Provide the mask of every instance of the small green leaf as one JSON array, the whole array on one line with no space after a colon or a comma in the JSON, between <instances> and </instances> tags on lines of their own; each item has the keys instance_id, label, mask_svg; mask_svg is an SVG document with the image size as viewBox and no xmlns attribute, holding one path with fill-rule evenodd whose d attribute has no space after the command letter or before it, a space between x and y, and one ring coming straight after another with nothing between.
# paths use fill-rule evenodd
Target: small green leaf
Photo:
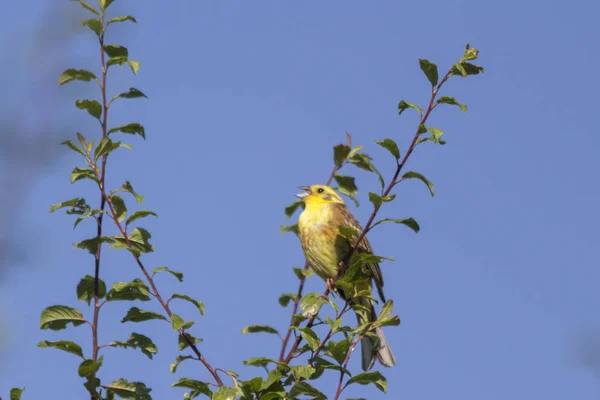
<instances>
[{"instance_id":1,"label":"small green leaf","mask_svg":"<svg viewBox=\"0 0 600 400\"><path fill-rule=\"evenodd\" d=\"M189 302L195 306L203 317L205 310L204 304L200 301L194 299L189 296L175 293L171 297L171 299L180 299Z\"/></svg>"},{"instance_id":2,"label":"small green leaf","mask_svg":"<svg viewBox=\"0 0 600 400\"><path fill-rule=\"evenodd\" d=\"M178 330L185 324L185 322L181 317L176 314L172 314L171 317L171 322L173 330L177 331Z\"/></svg>"},{"instance_id":3,"label":"small green leaf","mask_svg":"<svg viewBox=\"0 0 600 400\"><path fill-rule=\"evenodd\" d=\"M237 389L229 387L223 386L222 386L218 388L217 392L215 392L212 398L212 400L236 400L238 392Z\"/></svg>"},{"instance_id":4,"label":"small green leaf","mask_svg":"<svg viewBox=\"0 0 600 400\"><path fill-rule=\"evenodd\" d=\"M198 338L195 337L188 332L185 332L185 338L184 336L180 334L178 338L178 349L181 351L188 347L189 347L189 345L187 338L193 343L196 344L202 342L202 339Z\"/></svg>"},{"instance_id":5,"label":"small green leaf","mask_svg":"<svg viewBox=\"0 0 600 400\"><path fill-rule=\"evenodd\" d=\"M406 110L409 108L415 109L417 111L422 115L423 114L423 110L418 106L412 103L408 102L404 100L401 100L398 105L399 115L400 115Z\"/></svg>"},{"instance_id":6,"label":"small green leaf","mask_svg":"<svg viewBox=\"0 0 600 400\"><path fill-rule=\"evenodd\" d=\"M212 392L209 387L207 383L192 379L188 378L182 378L172 384L172 387L176 387L185 388L193 390L192 394L187 398L191 399L198 396L199 394L203 394L212 399Z\"/></svg>"},{"instance_id":7,"label":"small green leaf","mask_svg":"<svg viewBox=\"0 0 600 400\"><path fill-rule=\"evenodd\" d=\"M140 219L151 215L157 217L158 217L157 213L147 210L139 210L135 212L127 219L126 224L126 226L138 219Z\"/></svg>"},{"instance_id":8,"label":"small green leaf","mask_svg":"<svg viewBox=\"0 0 600 400\"><path fill-rule=\"evenodd\" d=\"M98 361L91 359L84 360L79 366L78 373L80 377L87 377L89 378L94 376L100 368L102 364L102 356Z\"/></svg>"},{"instance_id":9,"label":"small green leaf","mask_svg":"<svg viewBox=\"0 0 600 400\"><path fill-rule=\"evenodd\" d=\"M389 202L394 200L396 196L397 195L393 194L387 196L383 196L383 197L375 193L371 192L369 192L369 198L372 203L376 209L377 208L380 207L383 202Z\"/></svg>"},{"instance_id":10,"label":"small green leaf","mask_svg":"<svg viewBox=\"0 0 600 400\"><path fill-rule=\"evenodd\" d=\"M261 391L268 389L272 386L277 383L284 377L285 377L284 373L280 370L277 369L275 370L270 371L266 379L265 379L261 385L260 390Z\"/></svg>"},{"instance_id":11,"label":"small green leaf","mask_svg":"<svg viewBox=\"0 0 600 400\"><path fill-rule=\"evenodd\" d=\"M349 379L345 386L355 383L362 385L374 384L378 389L385 393L387 389L387 381L385 377L381 373L377 371L378 372L365 372L355 375Z\"/></svg>"},{"instance_id":12,"label":"small green leaf","mask_svg":"<svg viewBox=\"0 0 600 400\"><path fill-rule=\"evenodd\" d=\"M418 128L418 133L421 134L426 133L428 129L424 124L420 124Z\"/></svg>"},{"instance_id":13,"label":"small green leaf","mask_svg":"<svg viewBox=\"0 0 600 400\"><path fill-rule=\"evenodd\" d=\"M125 317L121 321L122 323L127 322L141 322L151 320L163 320L167 321L167 319L161 314L149 311L141 310L136 307L132 307L127 313Z\"/></svg>"},{"instance_id":14,"label":"small green leaf","mask_svg":"<svg viewBox=\"0 0 600 400\"><path fill-rule=\"evenodd\" d=\"M278 300L279 304L283 307L287 307L290 302L291 301L295 301L297 297L297 295L295 294L282 294L279 298Z\"/></svg>"},{"instance_id":15,"label":"small green leaf","mask_svg":"<svg viewBox=\"0 0 600 400\"><path fill-rule=\"evenodd\" d=\"M107 26L113 23L123 22L130 21L134 23L137 23L137 20L133 17L128 15L126 16L120 16L111 18L107 23Z\"/></svg>"},{"instance_id":16,"label":"small green leaf","mask_svg":"<svg viewBox=\"0 0 600 400\"><path fill-rule=\"evenodd\" d=\"M108 7L116 0L100 0L101 6L104 10L108 9Z\"/></svg>"},{"instance_id":17,"label":"small green leaf","mask_svg":"<svg viewBox=\"0 0 600 400\"><path fill-rule=\"evenodd\" d=\"M333 147L334 153L333 157L334 159L334 165L338 167L341 167L344 163L349 155L351 150L350 146L342 144L339 144Z\"/></svg>"},{"instance_id":18,"label":"small green leaf","mask_svg":"<svg viewBox=\"0 0 600 400\"><path fill-rule=\"evenodd\" d=\"M98 101L94 100L84 99L86 100L77 100L75 104L80 109L85 110L92 116L98 120L102 114L102 107Z\"/></svg>"},{"instance_id":19,"label":"small green leaf","mask_svg":"<svg viewBox=\"0 0 600 400\"><path fill-rule=\"evenodd\" d=\"M122 186L115 190L116 191L123 191L131 194L136 200L138 204L142 204L143 200L144 200L144 196L137 194L129 181L125 181L125 182Z\"/></svg>"},{"instance_id":20,"label":"small green leaf","mask_svg":"<svg viewBox=\"0 0 600 400\"><path fill-rule=\"evenodd\" d=\"M109 58L109 59L106 64L108 68L114 65L118 65L122 67L128 60L127 56L118 56L120 57L115 57Z\"/></svg>"},{"instance_id":21,"label":"small green leaf","mask_svg":"<svg viewBox=\"0 0 600 400\"><path fill-rule=\"evenodd\" d=\"M87 275L80 280L76 288L77 296L79 300L84 301L89 305L91 301L95 296L95 278L89 275ZM105 298L106 293L106 286L104 282L100 279L98 279L98 295L99 299Z\"/></svg>"},{"instance_id":22,"label":"small green leaf","mask_svg":"<svg viewBox=\"0 0 600 400\"><path fill-rule=\"evenodd\" d=\"M50 213L62 208L69 207L82 206L85 204L85 200L82 198L76 198L55 204L50 207Z\"/></svg>"},{"instance_id":23,"label":"small green leaf","mask_svg":"<svg viewBox=\"0 0 600 400\"><path fill-rule=\"evenodd\" d=\"M293 268L294 274L301 280L309 277L313 275L314 273L314 271L310 268Z\"/></svg>"},{"instance_id":24,"label":"small green leaf","mask_svg":"<svg viewBox=\"0 0 600 400\"><path fill-rule=\"evenodd\" d=\"M336 174L334 177L335 181L337 182L340 187L340 189L342 189L346 192L351 194L355 194L358 193L358 189L355 183L355 178L353 177Z\"/></svg>"},{"instance_id":25,"label":"small green leaf","mask_svg":"<svg viewBox=\"0 0 600 400\"><path fill-rule=\"evenodd\" d=\"M153 276L156 274L160 272L167 272L171 274L177 278L179 282L183 282L183 273L174 271L165 266L161 266L163 267L158 267L153 269L152 272Z\"/></svg>"},{"instance_id":26,"label":"small green leaf","mask_svg":"<svg viewBox=\"0 0 600 400\"><path fill-rule=\"evenodd\" d=\"M310 379L315 372L316 372L316 369L309 365L305 365L307 366L291 366L290 368L292 373L297 381L301 379Z\"/></svg>"},{"instance_id":27,"label":"small green leaf","mask_svg":"<svg viewBox=\"0 0 600 400\"><path fill-rule=\"evenodd\" d=\"M375 140L377 144L386 149L397 159L395 160L399 160L400 156L400 151L397 145L392 139L387 138L382 141L378 140Z\"/></svg>"},{"instance_id":28,"label":"small green leaf","mask_svg":"<svg viewBox=\"0 0 600 400\"><path fill-rule=\"evenodd\" d=\"M468 109L466 105L459 102L453 97L445 96L441 96L436 102L436 104L446 104L455 105L460 107L463 113L467 111Z\"/></svg>"},{"instance_id":29,"label":"small green leaf","mask_svg":"<svg viewBox=\"0 0 600 400\"><path fill-rule=\"evenodd\" d=\"M81 21L82 26L86 26L91 30L99 37L102 33L103 27L101 23L98 19L90 19Z\"/></svg>"},{"instance_id":30,"label":"small green leaf","mask_svg":"<svg viewBox=\"0 0 600 400\"><path fill-rule=\"evenodd\" d=\"M392 326L396 326L400 325L400 320L399 316L395 315L397 316L383 318L374 323L373 326L379 327Z\"/></svg>"},{"instance_id":31,"label":"small green leaf","mask_svg":"<svg viewBox=\"0 0 600 400\"><path fill-rule=\"evenodd\" d=\"M268 333L279 335L278 331L274 328L270 326L266 325L249 325L251 326L247 326L242 329L241 333L245 335L249 333L259 333L263 332Z\"/></svg>"},{"instance_id":32,"label":"small green leaf","mask_svg":"<svg viewBox=\"0 0 600 400\"><path fill-rule=\"evenodd\" d=\"M99 15L99 12L93 7L85 1L83 0L72 0L77 2L80 4L85 8L93 13L97 15Z\"/></svg>"},{"instance_id":33,"label":"small green leaf","mask_svg":"<svg viewBox=\"0 0 600 400\"><path fill-rule=\"evenodd\" d=\"M70 178L71 184L83 179L89 179L94 181L97 183L99 182L95 174L91 169L87 168L81 168L75 167L72 172Z\"/></svg>"},{"instance_id":34,"label":"small green leaf","mask_svg":"<svg viewBox=\"0 0 600 400\"><path fill-rule=\"evenodd\" d=\"M148 286L145 285L143 281L137 278L130 282L116 282L106 296L108 301L132 301L136 300L145 301L150 301L150 292Z\"/></svg>"},{"instance_id":35,"label":"small green leaf","mask_svg":"<svg viewBox=\"0 0 600 400\"><path fill-rule=\"evenodd\" d=\"M392 219L386 218L376 222L373 226L374 227L382 223L386 223L390 222L398 224L402 224L407 226L417 233L419 232L420 228L418 224L413 218L401 219Z\"/></svg>"},{"instance_id":36,"label":"small green leaf","mask_svg":"<svg viewBox=\"0 0 600 400\"><path fill-rule=\"evenodd\" d=\"M383 189L385 185L385 183L381 174L374 166L371 161L372 160L370 156L364 153L358 153L349 158L349 161L357 167L364 170L372 172L376 174Z\"/></svg>"},{"instance_id":37,"label":"small green leaf","mask_svg":"<svg viewBox=\"0 0 600 400\"><path fill-rule=\"evenodd\" d=\"M107 344L107 346L114 347L129 348L136 349L140 349L144 355L145 355L152 360L154 353L155 355L158 351L156 346L150 338L144 335L136 333L132 333L129 338L125 341L114 341Z\"/></svg>"},{"instance_id":38,"label":"small green leaf","mask_svg":"<svg viewBox=\"0 0 600 400\"><path fill-rule=\"evenodd\" d=\"M433 87L435 87L438 83L438 70L436 65L425 59L419 59L419 64L421 69L424 73Z\"/></svg>"},{"instance_id":39,"label":"small green leaf","mask_svg":"<svg viewBox=\"0 0 600 400\"><path fill-rule=\"evenodd\" d=\"M287 232L291 232L297 235L297 237L299 233L298 230L298 224L293 224L295 225L288 225L290 226L282 225L280 227L280 234L286 233Z\"/></svg>"},{"instance_id":40,"label":"small green leaf","mask_svg":"<svg viewBox=\"0 0 600 400\"><path fill-rule=\"evenodd\" d=\"M308 395L311 399L316 400L325 400L328 398L324 394L317 389L310 385L308 382L303 381L301 382L296 382L292 388L289 393L289 399L297 399L301 397L297 397L303 395Z\"/></svg>"},{"instance_id":41,"label":"small green leaf","mask_svg":"<svg viewBox=\"0 0 600 400\"><path fill-rule=\"evenodd\" d=\"M455 75L459 75L462 77L466 77L472 75L477 75L484 72L484 68L467 62L459 62L461 63L454 64L451 72Z\"/></svg>"},{"instance_id":42,"label":"small green leaf","mask_svg":"<svg viewBox=\"0 0 600 400\"><path fill-rule=\"evenodd\" d=\"M37 346L41 348L53 348L67 352L78 356L84 358L83 352L81 347L77 344L75 342L62 340L60 341L52 342L44 340L38 343Z\"/></svg>"},{"instance_id":43,"label":"small green leaf","mask_svg":"<svg viewBox=\"0 0 600 400\"><path fill-rule=\"evenodd\" d=\"M61 330L66 328L69 323L71 323L75 326L78 326L86 322L87 322L80 311L74 308L58 305L48 307L42 311L40 319L40 329Z\"/></svg>"},{"instance_id":44,"label":"small green leaf","mask_svg":"<svg viewBox=\"0 0 600 400\"><path fill-rule=\"evenodd\" d=\"M132 60L128 60L127 62L132 72L136 75L138 74L140 66L140 62L138 61Z\"/></svg>"},{"instance_id":45,"label":"small green leaf","mask_svg":"<svg viewBox=\"0 0 600 400\"><path fill-rule=\"evenodd\" d=\"M74 151L84 156L85 157L87 157L86 153L80 148L71 141L69 140L61 142L62 145L65 145Z\"/></svg>"},{"instance_id":46,"label":"small green leaf","mask_svg":"<svg viewBox=\"0 0 600 400\"><path fill-rule=\"evenodd\" d=\"M114 243L113 239L109 237L94 237L96 238L87 239L77 243L73 247L82 249L87 250L91 254L96 256L98 248L102 243Z\"/></svg>"},{"instance_id":47,"label":"small green leaf","mask_svg":"<svg viewBox=\"0 0 600 400\"><path fill-rule=\"evenodd\" d=\"M12 388L10 391L10 400L20 400L22 394L26 389L24 386L22 389L18 388Z\"/></svg>"},{"instance_id":48,"label":"small green leaf","mask_svg":"<svg viewBox=\"0 0 600 400\"><path fill-rule=\"evenodd\" d=\"M149 243L149 239L151 238L151 234L146 230L140 227L136 227L129 236L129 241L131 245L131 248L129 247L125 238L121 235L115 236L111 238L113 240L113 244L111 244L111 248L120 249L127 249L133 252L138 256L143 253L148 253L154 251L154 246Z\"/></svg>"},{"instance_id":49,"label":"small green leaf","mask_svg":"<svg viewBox=\"0 0 600 400\"><path fill-rule=\"evenodd\" d=\"M329 325L330 325L332 333L338 331L342 322L342 318L340 317L339 317L334 320L329 317L328 316L326 320Z\"/></svg>"},{"instance_id":50,"label":"small green leaf","mask_svg":"<svg viewBox=\"0 0 600 400\"><path fill-rule=\"evenodd\" d=\"M300 200L293 203L285 208L285 214L288 219L292 217L295 212L298 208L304 208L304 202Z\"/></svg>"},{"instance_id":51,"label":"small green leaf","mask_svg":"<svg viewBox=\"0 0 600 400\"><path fill-rule=\"evenodd\" d=\"M116 195L112 195L110 198L112 204L114 209L115 215L120 223L126 216L127 212L127 208L126 205L124 201L121 197Z\"/></svg>"},{"instance_id":52,"label":"small green leaf","mask_svg":"<svg viewBox=\"0 0 600 400\"><path fill-rule=\"evenodd\" d=\"M106 44L108 45L104 45L104 49L106 53L110 58L117 57L128 57L128 49L122 46L118 45Z\"/></svg>"},{"instance_id":53,"label":"small green leaf","mask_svg":"<svg viewBox=\"0 0 600 400\"><path fill-rule=\"evenodd\" d=\"M320 344L320 339L313 330L307 327L306 327L301 329L300 328L300 333L303 339L305 340L312 351L316 351L319 348Z\"/></svg>"},{"instance_id":54,"label":"small green leaf","mask_svg":"<svg viewBox=\"0 0 600 400\"><path fill-rule=\"evenodd\" d=\"M441 138L443 134L443 130L435 128L429 127L427 127L427 130L431 133L433 141L436 143L440 143L441 142Z\"/></svg>"},{"instance_id":55,"label":"small green leaf","mask_svg":"<svg viewBox=\"0 0 600 400\"><path fill-rule=\"evenodd\" d=\"M113 128L108 131L108 135L109 134L117 132L120 132L128 134L137 134L141 136L141 137L145 139L145 129L141 124L137 123L130 123L123 125Z\"/></svg>"},{"instance_id":56,"label":"small green leaf","mask_svg":"<svg viewBox=\"0 0 600 400\"><path fill-rule=\"evenodd\" d=\"M308 314L313 316L317 314L322 306L328 301L323 298L323 296L318 293L313 292L306 295L302 298L300 302L300 306L303 311L303 313Z\"/></svg>"},{"instance_id":57,"label":"small green leaf","mask_svg":"<svg viewBox=\"0 0 600 400\"><path fill-rule=\"evenodd\" d=\"M128 92L123 92L116 95L112 98L111 102L112 102L119 98L131 99L140 98L147 98L147 96L139 90L135 88L130 88Z\"/></svg>"},{"instance_id":58,"label":"small green leaf","mask_svg":"<svg viewBox=\"0 0 600 400\"><path fill-rule=\"evenodd\" d=\"M120 397L124 399L145 400L153 400L149 394L152 389L146 387L145 383L137 382L130 382L122 378L121 378L109 385L103 386L107 390L107 394L113 393Z\"/></svg>"},{"instance_id":59,"label":"small green leaf","mask_svg":"<svg viewBox=\"0 0 600 400\"><path fill-rule=\"evenodd\" d=\"M469 43L466 43L464 54L460 61L462 62L467 61L474 60L478 58L479 50L475 48L471 48Z\"/></svg>"},{"instance_id":60,"label":"small green leaf","mask_svg":"<svg viewBox=\"0 0 600 400\"><path fill-rule=\"evenodd\" d=\"M328 351L335 360L341 365L344 361L351 344L349 338L347 338L337 342L329 341L327 347Z\"/></svg>"},{"instance_id":61,"label":"small green leaf","mask_svg":"<svg viewBox=\"0 0 600 400\"><path fill-rule=\"evenodd\" d=\"M243 361L243 364L248 366L265 367L270 363L279 364L279 362L275 360L269 358L261 357L255 357L247 360Z\"/></svg>"},{"instance_id":62,"label":"small green leaf","mask_svg":"<svg viewBox=\"0 0 600 400\"><path fill-rule=\"evenodd\" d=\"M426 178L421 174L413 171L412 171L405 173L402 178L403 179L417 179L423 182L428 188L432 197L434 196L434 185Z\"/></svg>"},{"instance_id":63,"label":"small green leaf","mask_svg":"<svg viewBox=\"0 0 600 400\"><path fill-rule=\"evenodd\" d=\"M113 142L109 137L103 137L94 151L94 161L97 161L101 157L109 154L121 146L121 142Z\"/></svg>"},{"instance_id":64,"label":"small green leaf","mask_svg":"<svg viewBox=\"0 0 600 400\"><path fill-rule=\"evenodd\" d=\"M93 79L98 81L97 77L92 73L86 70L80 69L81 70L73 69L67 69L60 75L59 80L59 85L63 85L74 80L89 82Z\"/></svg>"},{"instance_id":65,"label":"small green leaf","mask_svg":"<svg viewBox=\"0 0 600 400\"><path fill-rule=\"evenodd\" d=\"M177 368L181 362L182 362L189 359L195 359L193 356L189 355L184 356L180 355L177 355L176 358L176 362L170 364L170 371L173 375L176 372Z\"/></svg>"}]
</instances>

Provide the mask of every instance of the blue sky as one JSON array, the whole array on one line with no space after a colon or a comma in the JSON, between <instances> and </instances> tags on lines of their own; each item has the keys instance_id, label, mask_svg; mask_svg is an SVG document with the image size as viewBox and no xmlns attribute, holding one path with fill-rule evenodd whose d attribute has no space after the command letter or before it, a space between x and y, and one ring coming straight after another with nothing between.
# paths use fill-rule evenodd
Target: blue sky
<instances>
[{"instance_id":1,"label":"blue sky","mask_svg":"<svg viewBox=\"0 0 600 400\"><path fill-rule=\"evenodd\" d=\"M423 185L413 181L397 186L398 200L382 211L386 217L415 217L422 227L419 235L397 226L384 226L369 235L376 253L397 259L383 265L387 296L394 300L403 325L385 330L399 365L384 372L389 382L389 398L526 399L597 398L599 379L576 362L577 337L583 332L600 335L597 244L599 219L596 168L600 145L595 117L598 84L593 72L600 61L596 46L598 5L591 1L518 1L342 2L154 2L143 7L121 0L112 5L112 14L133 13L140 24L114 27L107 41L129 46L131 58L142 60L140 74L134 78L125 68L110 76L110 93L133 86L147 93L149 100L118 104L110 116L112 125L138 120L146 126L147 140L125 137L135 150L112 157L107 180L113 187L128 178L146 198L145 206L161 216L142 224L152 232L157 251L145 258L149 267L164 265L186 273L183 285L164 275L157 279L162 293L184 292L204 301L208 314L200 319L188 305L176 305L177 312L198 321L192 331L205 340L200 349L215 366L236 371L244 377L256 372L241 364L244 359L260 355L276 357L280 346L273 336L242 336L239 331L247 324L266 323L284 330L290 314L276 303L280 293L296 291L297 282L290 269L304 264L297 238L279 233L284 207L293 201L297 186L325 182L331 168L331 148L349 132L389 178L394 162L373 140L394 137L404 152L418 122L414 112L397 116L396 105L402 99L424 105L429 88L416 59L428 58L444 70L459 58L467 41L481 50L480 62L486 69L484 76L451 80L444 92L469 105L468 114L451 107L434 112L429 125L445 129L446 146L423 145L413 155L406 169L421 172L436 184L437 195L432 199ZM28 386L25 398L81 398L84 394L75 356L34 347L39 340L76 339L88 350L92 338L86 327L51 333L38 330L39 312L51 303L79 306L73 288L82 276L92 272L92 258L70 245L93 234L91 223L73 232L70 217L47 213L50 204L83 194L93 203L97 196L90 184L69 185L68 173L79 160L57 144L79 130L90 136L100 133L87 115L71 106L79 94L97 95L81 85L56 89L57 72L70 67L97 69L97 52L89 36L77 34L67 47L45 47L43 59L30 58L35 25L62 26L55 11L49 12L45 1L11 2L0 17L3 52L3 109L33 115L33 125L49 120L59 132L46 150L63 152L50 163L0 163L3 175L23 174L29 178L2 229L22 254L8 264L0 282L0 315L4 340L0 343L0 392L6 394L11 386ZM181 376L206 377L205 371L197 364L182 365L175 377L169 376L168 365L175 358L176 335L158 322L136 325L119 323L129 305L112 303L102 311L101 341L125 339L131 331L149 334L160 348L152 362L138 352L108 349L101 377L105 383L120 377L146 380L157 399L183 396L169 384ZM109 284L140 276L128 254L107 250L101 277ZM366 193L377 188L375 177L349 169L359 180L361 207L351 209L363 224L371 211ZM346 395L383 398L376 389L359 387ZM333 394L337 376L329 377L321 388ZM321 292L323 283L311 278L309 288ZM23 152L32 152L40 143L32 140ZM79 10L67 1L58 6ZM144 307L159 310L154 302Z\"/></svg>"}]
</instances>

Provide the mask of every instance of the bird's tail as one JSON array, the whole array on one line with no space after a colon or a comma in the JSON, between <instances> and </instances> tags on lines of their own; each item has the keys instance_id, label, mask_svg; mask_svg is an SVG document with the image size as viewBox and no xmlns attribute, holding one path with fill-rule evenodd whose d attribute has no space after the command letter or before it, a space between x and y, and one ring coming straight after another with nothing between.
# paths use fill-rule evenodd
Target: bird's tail
<instances>
[{"instance_id":1,"label":"bird's tail","mask_svg":"<svg viewBox=\"0 0 600 400\"><path fill-rule=\"evenodd\" d=\"M363 371L369 371L373 367L376 357L382 365L386 367L391 367L396 365L396 360L381 328L377 326L374 331L378 338L379 342L377 351L374 348L375 346L372 339L368 337L361 338L361 343L362 367ZM371 312L369 315L370 322L374 321L377 317L374 309L369 299L365 298L361 298L360 303L365 306L370 308ZM359 314L356 314L358 323L360 325L366 322Z\"/></svg>"}]
</instances>

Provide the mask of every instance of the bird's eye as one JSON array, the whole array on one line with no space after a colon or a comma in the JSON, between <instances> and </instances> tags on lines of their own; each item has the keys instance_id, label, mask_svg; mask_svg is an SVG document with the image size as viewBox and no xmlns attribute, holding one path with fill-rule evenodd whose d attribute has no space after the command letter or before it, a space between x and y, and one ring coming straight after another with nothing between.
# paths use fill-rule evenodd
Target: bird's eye
<instances>
[{"instance_id":1,"label":"bird's eye","mask_svg":"<svg viewBox=\"0 0 600 400\"><path fill-rule=\"evenodd\" d=\"M322 188L320 188L316 191L319 193L323 193L324 191L324 189Z\"/></svg>"}]
</instances>

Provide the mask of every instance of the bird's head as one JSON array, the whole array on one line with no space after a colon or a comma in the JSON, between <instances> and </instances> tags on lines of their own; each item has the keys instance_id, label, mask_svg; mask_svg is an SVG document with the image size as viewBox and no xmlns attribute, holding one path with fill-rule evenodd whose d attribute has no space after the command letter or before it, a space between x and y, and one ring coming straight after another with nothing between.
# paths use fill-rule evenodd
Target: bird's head
<instances>
[{"instance_id":1,"label":"bird's head","mask_svg":"<svg viewBox=\"0 0 600 400\"><path fill-rule=\"evenodd\" d=\"M318 204L337 203L344 204L344 202L340 196L331 188L327 186L321 185L313 185L311 186L302 186L298 188L304 191L303 192L295 196L299 197L306 205L312 204L316 205Z\"/></svg>"}]
</instances>

